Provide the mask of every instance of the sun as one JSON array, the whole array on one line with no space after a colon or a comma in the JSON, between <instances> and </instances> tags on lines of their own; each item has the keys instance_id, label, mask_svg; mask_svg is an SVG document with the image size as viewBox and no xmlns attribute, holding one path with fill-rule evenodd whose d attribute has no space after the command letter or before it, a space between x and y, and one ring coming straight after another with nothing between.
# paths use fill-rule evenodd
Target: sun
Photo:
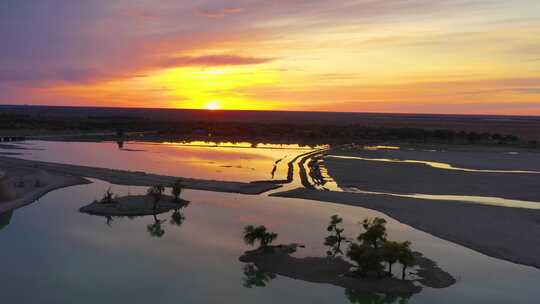
<instances>
[{"instance_id":1,"label":"sun","mask_svg":"<svg viewBox=\"0 0 540 304\"><path fill-rule=\"evenodd\" d=\"M220 103L217 101L210 101L205 104L204 108L208 110L218 110L222 107L220 107Z\"/></svg>"}]
</instances>

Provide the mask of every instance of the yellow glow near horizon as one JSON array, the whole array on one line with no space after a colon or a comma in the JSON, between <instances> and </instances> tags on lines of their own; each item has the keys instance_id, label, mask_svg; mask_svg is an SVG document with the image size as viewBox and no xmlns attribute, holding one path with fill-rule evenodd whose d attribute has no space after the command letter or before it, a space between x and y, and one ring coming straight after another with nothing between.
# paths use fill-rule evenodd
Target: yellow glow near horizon
<instances>
[{"instance_id":1,"label":"yellow glow near horizon","mask_svg":"<svg viewBox=\"0 0 540 304\"><path fill-rule=\"evenodd\" d=\"M213 110L220 109L258 109L266 107L264 103L251 101L248 96L241 91L244 89L250 89L255 87L271 85L277 82L277 75L275 72L267 71L255 66L248 67L233 66L235 67L224 67L208 69L206 68L177 68L162 70L141 79L142 83L151 87L160 86L166 88L172 100L177 100L172 102L172 106L179 108L188 108Z\"/></svg>"},{"instance_id":2,"label":"yellow glow near horizon","mask_svg":"<svg viewBox=\"0 0 540 304\"><path fill-rule=\"evenodd\" d=\"M204 108L208 110L216 110L221 109L220 105L218 101L211 101L207 103Z\"/></svg>"},{"instance_id":3,"label":"yellow glow near horizon","mask_svg":"<svg viewBox=\"0 0 540 304\"><path fill-rule=\"evenodd\" d=\"M221 109L229 110L234 109L249 110L258 109L276 109L276 102L260 99L254 100L250 97L249 90L260 87L271 86L279 82L277 72L270 70L266 70L258 66L228 66L213 68L185 67L165 69L154 71L143 77L135 77L92 84L76 85L59 85L41 90L41 94L49 94L55 96L78 96L90 100L100 100L112 104L118 104L118 100L123 99L128 106L148 106L159 105L163 107L216 110Z\"/></svg>"}]
</instances>

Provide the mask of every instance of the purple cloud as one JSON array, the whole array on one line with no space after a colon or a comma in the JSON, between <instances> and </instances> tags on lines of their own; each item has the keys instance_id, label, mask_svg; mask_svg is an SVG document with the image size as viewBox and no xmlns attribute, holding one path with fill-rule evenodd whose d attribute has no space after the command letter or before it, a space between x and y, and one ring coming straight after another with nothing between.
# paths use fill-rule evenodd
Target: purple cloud
<instances>
[{"instance_id":1,"label":"purple cloud","mask_svg":"<svg viewBox=\"0 0 540 304\"><path fill-rule=\"evenodd\" d=\"M65 68L47 71L43 71L36 69L0 69L0 82L9 83L22 83L31 86L37 86L41 84L56 82L87 83L108 77L108 75L96 69L90 68L75 68L71 67L69 68Z\"/></svg>"},{"instance_id":2,"label":"purple cloud","mask_svg":"<svg viewBox=\"0 0 540 304\"><path fill-rule=\"evenodd\" d=\"M192 66L216 66L239 65L252 65L265 63L274 60L274 58L266 58L248 57L233 55L209 55L207 56L188 56L176 57L168 59L162 62L161 65L167 67Z\"/></svg>"},{"instance_id":3,"label":"purple cloud","mask_svg":"<svg viewBox=\"0 0 540 304\"><path fill-rule=\"evenodd\" d=\"M227 15L236 14L240 13L244 11L244 9L239 7L228 7L230 8L216 9L197 9L196 11L196 15L208 18L217 19L226 17Z\"/></svg>"}]
</instances>

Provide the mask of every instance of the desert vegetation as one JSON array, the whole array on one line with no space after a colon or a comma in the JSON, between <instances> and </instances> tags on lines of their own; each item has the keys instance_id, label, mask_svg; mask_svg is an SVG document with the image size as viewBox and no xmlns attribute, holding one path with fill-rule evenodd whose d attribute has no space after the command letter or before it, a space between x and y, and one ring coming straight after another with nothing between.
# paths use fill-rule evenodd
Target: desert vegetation
<instances>
[{"instance_id":1,"label":"desert vegetation","mask_svg":"<svg viewBox=\"0 0 540 304\"><path fill-rule=\"evenodd\" d=\"M153 209L156 210L157 210L160 200L163 198L164 186L160 185L155 185L147 189L147 195L151 197L153 202Z\"/></svg>"},{"instance_id":2,"label":"desert vegetation","mask_svg":"<svg viewBox=\"0 0 540 304\"><path fill-rule=\"evenodd\" d=\"M415 258L409 241L401 242L391 241L387 239L386 226L386 220L376 217L372 219L367 218L362 222L363 232L358 235L357 242L352 242L347 252L347 256L356 263L358 273L362 276L375 275L380 278L384 268L384 264L388 265L387 275L392 277L392 266L398 261L402 266L402 279L404 280L406 276L406 272L407 268L413 266L415 262Z\"/></svg>"},{"instance_id":3,"label":"desert vegetation","mask_svg":"<svg viewBox=\"0 0 540 304\"><path fill-rule=\"evenodd\" d=\"M415 256L411 248L411 241L400 242L387 239L386 220L378 217L364 219L361 223L363 230L357 237L355 241L349 240L344 234L345 229L339 226L343 223L343 219L338 215L332 215L326 230L330 233L324 240L324 245L330 247L327 253L328 258L342 258L339 256L345 256L355 263L355 269L354 273L362 277L375 277L379 278L386 277L393 277L392 268L397 262L402 265L401 277L405 281L407 269L415 264ZM261 225L257 226L249 225L244 228L243 236L244 242L248 245L254 246L258 243L258 249L263 249L262 252L269 248L271 243L277 239L277 234L268 230L265 226ZM342 252L341 245L344 243L350 243L346 253ZM271 247L282 248L288 248L284 245L273 246Z\"/></svg>"},{"instance_id":4,"label":"desert vegetation","mask_svg":"<svg viewBox=\"0 0 540 304\"><path fill-rule=\"evenodd\" d=\"M330 219L330 222L326 230L331 234L325 238L324 244L329 247L327 254L330 257L334 257L338 255L343 253L341 246L343 242L348 242L347 238L342 235L345 229L338 226L343 223L343 219L337 215L333 215Z\"/></svg>"},{"instance_id":5,"label":"desert vegetation","mask_svg":"<svg viewBox=\"0 0 540 304\"><path fill-rule=\"evenodd\" d=\"M100 200L98 201L97 202L101 204L112 204L116 203L115 197L117 196L112 192L111 188L108 188L105 192Z\"/></svg>"},{"instance_id":6,"label":"desert vegetation","mask_svg":"<svg viewBox=\"0 0 540 304\"><path fill-rule=\"evenodd\" d=\"M452 276L437 266L435 262L425 257L420 252L413 252L409 241L402 242L392 241L387 238L386 221L382 218L366 218L361 222L362 230L353 242L344 235L343 220L339 215L332 215L326 229L329 234L323 243L331 248L325 257L298 257L292 254L305 247L297 243L269 245L277 238L277 234L271 232L264 226L245 226L243 235L245 243L252 246L259 245L257 249L246 251L239 259L244 264L243 273L243 285L247 288L267 286L272 279L279 275L309 282L330 284L345 288L347 297L354 303L375 303L398 300L406 300L426 287L437 288L446 288L457 282ZM393 275L392 268L397 263L401 264L401 280ZM415 265L415 278L406 279L407 269ZM348 248L344 254L340 248L341 243L350 243Z\"/></svg>"},{"instance_id":7,"label":"desert vegetation","mask_svg":"<svg viewBox=\"0 0 540 304\"><path fill-rule=\"evenodd\" d=\"M171 186L171 193L176 203L177 202L181 202L180 196L182 192L183 187L181 179L177 179Z\"/></svg>"},{"instance_id":8,"label":"desert vegetation","mask_svg":"<svg viewBox=\"0 0 540 304\"><path fill-rule=\"evenodd\" d=\"M468 124L459 119L447 119L448 124L435 123L430 119L403 117L403 120L377 121L363 119L356 123L349 119L349 123L339 123L335 122L319 123L306 122L302 123L288 123L280 121L262 123L253 121L199 120L167 120L148 117L124 116L107 116L81 115L72 117L34 115L16 112L0 113L0 130L39 130L46 133L71 131L88 132L111 132L110 139L129 140L129 132L146 132L145 139L180 140L186 139L240 142L275 143L294 142L302 145L325 144L340 144L356 142L393 141L420 143L503 145L538 147L540 143L535 132L529 131L538 127L536 122L516 122L502 129L499 123L492 128L472 122ZM518 127L525 136L515 132ZM418 123L406 123L409 119Z\"/></svg>"},{"instance_id":9,"label":"desert vegetation","mask_svg":"<svg viewBox=\"0 0 540 304\"><path fill-rule=\"evenodd\" d=\"M268 231L266 227L262 225L256 227L252 225L249 225L244 228L244 234L243 238L245 243L249 245L254 246L258 241L260 249L265 249L276 239L278 235L276 233Z\"/></svg>"}]
</instances>

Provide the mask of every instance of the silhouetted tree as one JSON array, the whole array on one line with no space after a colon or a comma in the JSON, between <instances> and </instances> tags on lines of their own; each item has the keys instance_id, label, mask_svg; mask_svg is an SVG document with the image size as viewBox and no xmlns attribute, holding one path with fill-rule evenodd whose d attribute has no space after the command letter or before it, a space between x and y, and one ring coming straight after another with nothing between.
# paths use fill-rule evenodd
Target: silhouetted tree
<instances>
[{"instance_id":1,"label":"silhouetted tree","mask_svg":"<svg viewBox=\"0 0 540 304\"><path fill-rule=\"evenodd\" d=\"M398 260L402 245L403 244L398 242L392 241L385 241L382 247L382 255L383 259L388 265L388 275L392 277L392 267Z\"/></svg>"},{"instance_id":2,"label":"silhouetted tree","mask_svg":"<svg viewBox=\"0 0 540 304\"><path fill-rule=\"evenodd\" d=\"M406 269L415 264L415 257L410 247L411 241L400 242L388 241L386 238L386 222L383 218L377 218L371 219L367 218L361 223L365 231L359 235L357 239L360 243L352 243L346 255L356 263L361 274L376 272L380 277L380 272L383 268L383 262L388 263L388 274L392 276L392 266L398 261L402 266L402 279L405 279Z\"/></svg>"},{"instance_id":3,"label":"silhouetted tree","mask_svg":"<svg viewBox=\"0 0 540 304\"><path fill-rule=\"evenodd\" d=\"M362 243L368 244L375 249L379 249L386 240L386 219L376 217L373 219L366 218L362 223L362 225L366 232L360 234L357 239Z\"/></svg>"},{"instance_id":4,"label":"silhouetted tree","mask_svg":"<svg viewBox=\"0 0 540 304\"><path fill-rule=\"evenodd\" d=\"M386 220L377 217L373 219L366 218L362 223L362 225L365 231L358 236L357 239L360 243L352 243L348 250L347 255L350 259L357 263L358 268L361 274L376 273L379 277L381 271L384 268L382 264L383 260L381 249L386 240Z\"/></svg>"},{"instance_id":5,"label":"silhouetted tree","mask_svg":"<svg viewBox=\"0 0 540 304\"><path fill-rule=\"evenodd\" d=\"M157 210L158 204L159 202L162 198L164 190L164 187L161 185L156 185L151 187L147 190L147 194L153 199L153 209L156 210Z\"/></svg>"},{"instance_id":6,"label":"silhouetted tree","mask_svg":"<svg viewBox=\"0 0 540 304\"><path fill-rule=\"evenodd\" d=\"M249 245L253 246L258 240L260 244L260 248L265 248L276 239L278 235L276 233L267 231L266 227L261 225L257 227L250 225L244 228L244 242Z\"/></svg>"},{"instance_id":7,"label":"silhouetted tree","mask_svg":"<svg viewBox=\"0 0 540 304\"><path fill-rule=\"evenodd\" d=\"M111 190L111 188L108 188L104 194L102 198L99 202L103 204L110 204L115 203L114 196L114 194Z\"/></svg>"},{"instance_id":8,"label":"silhouetted tree","mask_svg":"<svg viewBox=\"0 0 540 304\"><path fill-rule=\"evenodd\" d=\"M384 268L382 264L383 260L381 255L379 251L366 243L360 244L356 243L352 243L347 253L348 257L357 264L359 272L363 275L370 273L375 273L380 277L380 273Z\"/></svg>"},{"instance_id":9,"label":"silhouetted tree","mask_svg":"<svg viewBox=\"0 0 540 304\"><path fill-rule=\"evenodd\" d=\"M406 269L409 267L413 266L415 262L415 258L410 246L411 246L411 242L410 241L406 241L402 243L400 243L398 258L399 263L402 265L402 280L404 280L406 275Z\"/></svg>"},{"instance_id":10,"label":"silhouetted tree","mask_svg":"<svg viewBox=\"0 0 540 304\"><path fill-rule=\"evenodd\" d=\"M171 194L173 195L174 199L176 202L180 202L180 197L182 190L183 184L182 186L182 181L181 179L177 179L171 186Z\"/></svg>"},{"instance_id":11,"label":"silhouetted tree","mask_svg":"<svg viewBox=\"0 0 540 304\"><path fill-rule=\"evenodd\" d=\"M344 229L337 226L342 223L343 219L337 215L333 215L330 219L330 223L328 227L327 226L327 231L331 233L331 235L327 236L324 243L325 245L330 247L330 250L327 251L327 255L333 257L338 254L342 254L341 245L342 241L346 240L346 238L342 236Z\"/></svg>"}]
</instances>

